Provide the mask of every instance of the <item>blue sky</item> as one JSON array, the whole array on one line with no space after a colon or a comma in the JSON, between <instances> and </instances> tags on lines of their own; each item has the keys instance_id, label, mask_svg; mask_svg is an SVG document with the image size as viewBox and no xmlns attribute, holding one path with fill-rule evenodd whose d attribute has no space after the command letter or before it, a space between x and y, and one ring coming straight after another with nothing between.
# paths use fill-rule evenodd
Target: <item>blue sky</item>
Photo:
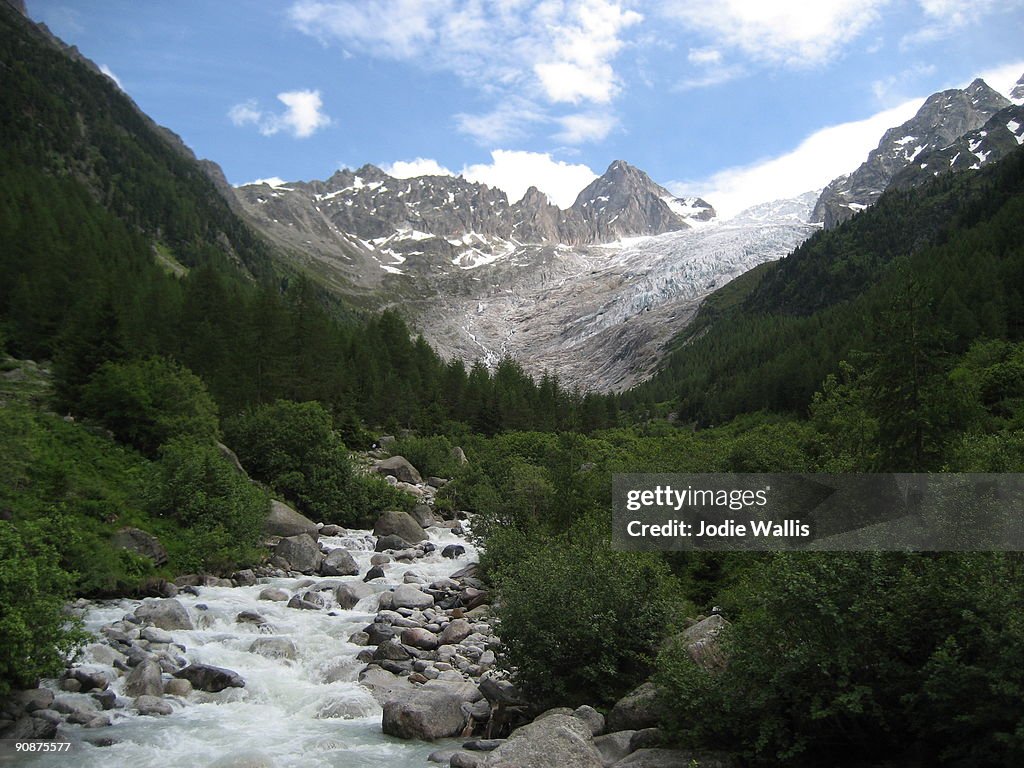
<instances>
[{"instance_id":1,"label":"blue sky","mask_svg":"<svg viewBox=\"0 0 1024 768\"><path fill-rule=\"evenodd\" d=\"M134 0L28 0L28 12L109 72L148 115L181 135L197 154L219 163L233 184L273 177L289 180L325 178L340 167L373 163L400 175L442 169L503 188L515 199L533 182L563 207L614 159L624 158L676 192L701 194L726 213L758 201L811 189L856 166L887 128L908 118L928 93L965 85L979 75L1004 92L1024 71L1024 3L1020 0L717 0L260 0L145 2Z\"/></svg>"}]
</instances>

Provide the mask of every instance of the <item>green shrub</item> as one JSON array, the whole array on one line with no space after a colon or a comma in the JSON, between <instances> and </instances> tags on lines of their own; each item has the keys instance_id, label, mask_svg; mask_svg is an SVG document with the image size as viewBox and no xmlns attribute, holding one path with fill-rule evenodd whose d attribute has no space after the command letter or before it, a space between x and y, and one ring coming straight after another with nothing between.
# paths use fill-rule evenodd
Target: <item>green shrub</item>
<instances>
[{"instance_id":1,"label":"green shrub","mask_svg":"<svg viewBox=\"0 0 1024 768\"><path fill-rule=\"evenodd\" d=\"M730 661L723 672L713 676L695 667L680 646L669 646L658 659L659 681L667 691L670 733L685 744L741 751L751 765L1015 765L1024 762L1024 710L1019 706L1024 689L1024 624L1019 615L1024 596L1019 555L978 554L829 553L825 554L779 554L747 573L747 580L727 599L727 613L736 618L722 640Z\"/></svg>"},{"instance_id":2,"label":"green shrub","mask_svg":"<svg viewBox=\"0 0 1024 768\"><path fill-rule=\"evenodd\" d=\"M607 542L589 526L581 525L562 537L530 536L511 528L502 536L493 533L490 540L503 549L504 568L492 575L500 595L499 630L503 644L501 661L531 701L547 706L608 705L648 675L657 642L668 632L672 611L674 582L663 562L654 554L610 551Z\"/></svg>"},{"instance_id":3,"label":"green shrub","mask_svg":"<svg viewBox=\"0 0 1024 768\"><path fill-rule=\"evenodd\" d=\"M132 445L148 456L155 456L162 444L175 437L215 440L218 434L217 408L201 380L187 369L166 358L154 357L149 359L105 363L91 378L83 390L80 408L83 414L98 420L114 433L119 440Z\"/></svg>"},{"instance_id":4,"label":"green shrub","mask_svg":"<svg viewBox=\"0 0 1024 768\"><path fill-rule=\"evenodd\" d=\"M57 566L57 554L45 541L45 533L41 528L24 524L17 529L11 522L0 520L0 698L15 689L33 686L39 678L58 675L68 659L82 642L83 636L76 625L61 609L70 594L72 577Z\"/></svg>"},{"instance_id":5,"label":"green shrub","mask_svg":"<svg viewBox=\"0 0 1024 768\"><path fill-rule=\"evenodd\" d=\"M226 439L251 475L291 501L303 512L318 520L352 526L370 520L374 513L389 506L408 507L409 496L393 489L378 477L359 476L354 472L346 447L334 430L331 415L317 402L299 403L281 400L228 420L225 425Z\"/></svg>"},{"instance_id":6,"label":"green shrub","mask_svg":"<svg viewBox=\"0 0 1024 768\"><path fill-rule=\"evenodd\" d=\"M234 469L215 446L178 438L164 445L159 465L159 476L152 490L152 507L155 514L172 518L187 530L187 549L174 554L177 567L184 570L201 570L227 572L239 565L251 564L269 509L269 497Z\"/></svg>"},{"instance_id":7,"label":"green shrub","mask_svg":"<svg viewBox=\"0 0 1024 768\"><path fill-rule=\"evenodd\" d=\"M458 464L451 456L453 445L447 437L434 435L422 437L412 436L400 439L390 451L392 455L401 455L417 468L424 477L430 476L451 478L457 474L460 468Z\"/></svg>"}]
</instances>

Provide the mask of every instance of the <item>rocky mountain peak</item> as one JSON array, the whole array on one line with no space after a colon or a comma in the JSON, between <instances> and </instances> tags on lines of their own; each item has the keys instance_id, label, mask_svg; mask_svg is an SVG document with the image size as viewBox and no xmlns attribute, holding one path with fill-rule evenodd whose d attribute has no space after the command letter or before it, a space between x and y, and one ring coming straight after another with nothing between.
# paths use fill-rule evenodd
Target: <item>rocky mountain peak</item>
<instances>
[{"instance_id":1,"label":"rocky mountain peak","mask_svg":"<svg viewBox=\"0 0 1024 768\"><path fill-rule=\"evenodd\" d=\"M869 153L867 160L851 174L834 179L820 195L811 219L830 228L875 202L897 174L905 170L921 156L948 146L963 134L980 128L998 112L1012 103L979 78L964 89L951 89L932 94L910 120L885 132L877 147Z\"/></svg>"},{"instance_id":2,"label":"rocky mountain peak","mask_svg":"<svg viewBox=\"0 0 1024 768\"><path fill-rule=\"evenodd\" d=\"M1022 75L1011 90L1009 95L1011 100L1018 102L1024 101L1024 75Z\"/></svg>"}]
</instances>

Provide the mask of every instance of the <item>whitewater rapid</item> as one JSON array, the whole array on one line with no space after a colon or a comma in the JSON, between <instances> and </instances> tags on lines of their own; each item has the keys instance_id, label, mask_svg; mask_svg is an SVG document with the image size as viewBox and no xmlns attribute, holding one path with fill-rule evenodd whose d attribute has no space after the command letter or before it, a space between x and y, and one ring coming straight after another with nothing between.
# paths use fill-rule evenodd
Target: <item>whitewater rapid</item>
<instances>
[{"instance_id":1,"label":"whitewater rapid","mask_svg":"<svg viewBox=\"0 0 1024 768\"><path fill-rule=\"evenodd\" d=\"M165 697L175 708L168 716L140 716L122 690L126 678L102 662L106 645L90 645L75 664L106 672L124 708L110 709L111 726L92 730L75 725L62 725L59 737L72 741L71 753L31 757L20 764L42 767L74 765L78 768L120 766L174 768L381 768L424 768L428 754L458 742L407 742L381 733L381 707L357 678L364 665L355 658L364 647L348 643L348 637L374 620L379 593L402 583L407 572L412 571L428 583L445 577L477 559L473 544L443 528L432 528L427 531L436 551L410 562L390 562L384 565L385 578L370 583L381 592L362 599L352 610L340 609L334 601L334 588L345 582L360 581L370 566L375 538L367 531L349 531L344 535L319 539L326 549L349 549L360 567L359 576L264 579L249 587L198 587L198 596L182 592L177 598L188 610L196 629L171 631L174 642L184 645L187 662L215 665L236 671L245 681L245 688L231 688L216 694L194 691L186 698ZM98 637L102 628L133 612L140 601L126 599L92 603L84 613L85 628ZM266 587L281 587L291 594L328 585L332 587L318 592L328 604L321 611L290 609L285 603L257 599ZM269 658L247 650L256 638L273 636L291 639L297 651L295 659ZM467 554L457 560L443 558L439 552L449 542L464 545ZM267 620L266 626L235 622L237 614L254 610ZM61 697L89 695L60 692L56 681L46 682Z\"/></svg>"}]
</instances>

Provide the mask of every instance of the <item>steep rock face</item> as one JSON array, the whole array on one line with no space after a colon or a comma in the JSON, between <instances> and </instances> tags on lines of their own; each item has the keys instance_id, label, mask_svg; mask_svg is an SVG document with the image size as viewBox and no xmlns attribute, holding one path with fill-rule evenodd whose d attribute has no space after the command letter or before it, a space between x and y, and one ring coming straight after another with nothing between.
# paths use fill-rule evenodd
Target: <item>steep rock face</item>
<instances>
[{"instance_id":1,"label":"steep rock face","mask_svg":"<svg viewBox=\"0 0 1024 768\"><path fill-rule=\"evenodd\" d=\"M614 242L624 237L661 234L690 227L684 217L670 206L670 202L682 208L684 201L675 198L664 188L656 184L642 171L622 161L614 161L605 173L581 191L569 212L574 215L568 218L562 230L560 241L572 245Z\"/></svg>"},{"instance_id":2,"label":"steep rock face","mask_svg":"<svg viewBox=\"0 0 1024 768\"><path fill-rule=\"evenodd\" d=\"M895 174L889 186L904 188L915 186L947 171L960 172L978 169L987 164L998 161L1024 144L1024 105L1013 105L998 112L979 129L966 133L948 145L922 155L912 164Z\"/></svg>"},{"instance_id":3,"label":"steep rock face","mask_svg":"<svg viewBox=\"0 0 1024 768\"><path fill-rule=\"evenodd\" d=\"M435 176L395 179L373 165L338 171L325 181L246 185L235 192L254 224L283 245L328 263L355 283L373 287L381 281L382 274L420 275L471 269L511 256L521 245L582 245L608 243L627 237L658 234L689 228L691 222L706 222L714 218L714 208L699 198L677 199L639 170L622 161L614 161L600 178L583 190L571 207L562 211L532 186L523 198L511 205L503 191L459 177Z\"/></svg>"},{"instance_id":4,"label":"steep rock face","mask_svg":"<svg viewBox=\"0 0 1024 768\"><path fill-rule=\"evenodd\" d=\"M824 189L815 206L811 221L823 223L826 228L831 228L876 201L896 174L908 167L924 154L947 146L964 134L981 127L1000 110L1010 105L1009 100L991 88L982 79L977 79L965 89L951 89L931 95L911 120L887 131L865 162L852 173L834 180Z\"/></svg>"},{"instance_id":5,"label":"steep rock face","mask_svg":"<svg viewBox=\"0 0 1024 768\"><path fill-rule=\"evenodd\" d=\"M1024 74L1018 80L1009 95L1011 100L1015 102L1020 102L1024 101Z\"/></svg>"}]
</instances>

